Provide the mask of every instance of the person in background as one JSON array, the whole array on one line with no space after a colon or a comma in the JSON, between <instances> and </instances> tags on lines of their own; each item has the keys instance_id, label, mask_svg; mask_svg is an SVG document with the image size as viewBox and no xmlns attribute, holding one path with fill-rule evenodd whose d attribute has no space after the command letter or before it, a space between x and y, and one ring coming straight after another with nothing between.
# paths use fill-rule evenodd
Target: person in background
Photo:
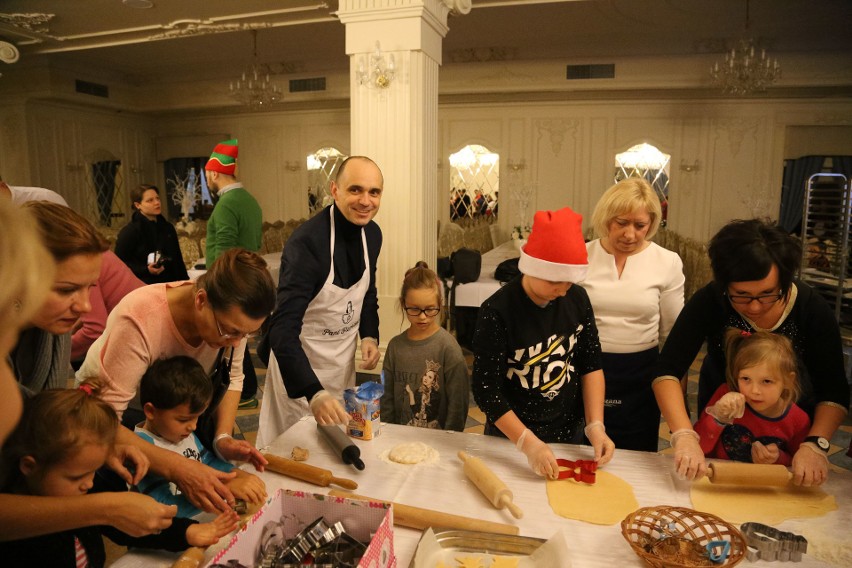
<instances>
[{"instance_id":1,"label":"person in background","mask_svg":"<svg viewBox=\"0 0 852 568\"><path fill-rule=\"evenodd\" d=\"M23 210L9 201L0 199L0 224L5 235L0 240L0 337L0 448L21 414L22 398L8 359L10 352L17 341L20 330L29 323L47 296L54 280L55 264L52 257L41 241L35 220L29 211Z\"/></svg>"},{"instance_id":2,"label":"person in background","mask_svg":"<svg viewBox=\"0 0 852 568\"><path fill-rule=\"evenodd\" d=\"M235 477L144 442L129 429L145 419L136 395L142 376L159 359L182 355L196 359L221 389L218 393L219 402L206 413L198 430L198 437L223 460L249 461L260 471L267 462L249 442L232 438L242 382L242 359L247 337L256 335L274 306L274 286L265 261L255 253L241 249L229 249L198 280L145 286L128 294L113 311L103 334L91 347L77 375L77 383L95 378L103 384L102 398L110 403L123 420L118 439L141 450L151 461L152 471L175 483L196 507L209 512L225 510L234 497L223 482Z\"/></svg>"},{"instance_id":3,"label":"person in background","mask_svg":"<svg viewBox=\"0 0 852 568\"><path fill-rule=\"evenodd\" d=\"M606 378L606 397L604 415L608 433L618 448L655 452L658 448L660 414L651 385L660 344L665 341L684 303L684 278L682 261L678 255L651 242L662 220L659 200L651 186L641 178L627 178L607 189L599 199L592 216L592 224L599 238L586 244L589 263L588 273L582 284L592 304L601 344L603 372Z\"/></svg>"},{"instance_id":4,"label":"person in background","mask_svg":"<svg viewBox=\"0 0 852 568\"><path fill-rule=\"evenodd\" d=\"M267 388L261 409L257 446L263 447L305 415L313 414L319 424L346 423L349 418L342 404L342 390L355 386L355 351L359 334L361 339L362 369L374 369L379 360L379 322L375 272L382 241L381 229L373 220L380 207L384 180L379 167L368 157L352 156L342 162L331 185L331 192L334 202L297 229L286 243L282 255L276 310L272 317L267 339L272 352L266 377Z\"/></svg>"},{"instance_id":5,"label":"person in background","mask_svg":"<svg viewBox=\"0 0 852 568\"><path fill-rule=\"evenodd\" d=\"M5 392L0 399L0 439L20 415L20 390L31 395L53 385L64 388L70 374L70 331L89 309L89 290L99 275L100 257L107 245L91 224L67 207L49 202L28 202L21 208L0 199L0 227L15 237L0 239L0 318L4 329L0 334L0 384ZM0 541L20 539L98 525L110 525L135 536L142 536L168 527L175 512L145 496L124 492L68 497L48 497L0 493ZM143 477L149 462L142 453L125 445L116 444L106 464L130 484ZM17 382L14 394L9 392L10 372ZM19 343L14 345L21 325L27 326ZM132 462L134 473L126 466Z\"/></svg>"},{"instance_id":6,"label":"person in background","mask_svg":"<svg viewBox=\"0 0 852 568\"><path fill-rule=\"evenodd\" d=\"M205 166L205 175L208 188L219 197L207 224L205 260L207 268L211 266L221 254L230 249L238 247L254 252L259 252L262 242L262 211L257 201L243 186L237 179L238 153L238 140L233 139L218 143ZM256 398L257 386L257 378L250 352L247 350L243 362L244 381L238 408L255 408L259 405Z\"/></svg>"},{"instance_id":7,"label":"person in background","mask_svg":"<svg viewBox=\"0 0 852 568\"><path fill-rule=\"evenodd\" d=\"M695 431L701 436L701 447L707 457L727 459L750 463L791 465L792 457L808 433L810 421L806 413L795 404L800 391L797 375L796 357L789 338L763 331L752 333L731 328L725 336L728 359L726 367L726 383L718 388L695 425Z\"/></svg>"},{"instance_id":8,"label":"person in background","mask_svg":"<svg viewBox=\"0 0 852 568\"><path fill-rule=\"evenodd\" d=\"M14 186L10 186L0 178L0 197L10 198L14 204L19 205L29 201L47 201L68 207L68 205L65 199L58 193L49 189L37 187Z\"/></svg>"},{"instance_id":9,"label":"person in background","mask_svg":"<svg viewBox=\"0 0 852 568\"><path fill-rule=\"evenodd\" d=\"M475 192L473 207L474 207L474 215L476 216L485 215L488 208L488 203L481 189L476 189Z\"/></svg>"},{"instance_id":10,"label":"person in background","mask_svg":"<svg viewBox=\"0 0 852 568\"><path fill-rule=\"evenodd\" d=\"M236 498L255 504L262 504L266 497L265 484L256 475L235 468L232 464L221 459L203 445L195 433L199 417L210 404L214 394L213 384L200 364L190 357L179 356L156 361L145 373L140 384L139 393L146 421L137 425L134 430L139 437L156 446L202 463L223 472L235 472L237 476L226 483ZM201 512L177 491L176 487L159 475L149 474L136 486L140 492L168 505L178 505L178 517L193 517Z\"/></svg>"},{"instance_id":11,"label":"person in background","mask_svg":"<svg viewBox=\"0 0 852 568\"><path fill-rule=\"evenodd\" d=\"M791 459L795 485L811 486L823 483L827 478L829 441L849 410L849 390L844 371L840 333L833 312L824 299L808 285L794 277L801 261L801 243L775 224L758 219L732 221L720 229L710 241L708 252L714 281L696 292L683 308L658 359L653 387L660 408L672 432L672 445L675 450L675 468L679 476L692 479L705 473L706 465L699 436L692 428L680 384L680 378L686 373L705 341L708 348L699 377L698 412L702 412L711 396L725 380L725 357L724 335L730 327L749 332L765 331L791 338L797 358L802 395L797 403L811 418L812 424L807 437Z\"/></svg>"},{"instance_id":12,"label":"person in background","mask_svg":"<svg viewBox=\"0 0 852 568\"><path fill-rule=\"evenodd\" d=\"M112 408L97 397L97 385L85 383L76 389L56 389L43 391L26 401L21 423L2 450L3 491L32 497L75 498L85 495L93 488L96 471L104 464L115 442L118 420ZM229 510L208 524L188 519L176 519L163 531L146 537L134 538L110 526L87 526L49 533L34 537L0 542L0 554L8 565L50 566L83 566L101 568L105 562L104 535L119 544L142 548L160 548L178 552L192 546L207 547L237 528L238 515Z\"/></svg>"},{"instance_id":13,"label":"person in background","mask_svg":"<svg viewBox=\"0 0 852 568\"><path fill-rule=\"evenodd\" d=\"M548 443L580 443L584 432L594 449L594 459L602 466L612 458L615 448L604 427L604 376L601 370L601 353L593 310L585 291L572 283L584 280L587 270L587 255L581 227L582 217L567 207L557 211L540 211L535 214L531 235L521 251L518 267L521 273L482 303L474 337L473 394L487 418L484 434L508 437L525 456L535 474L555 479L560 471Z\"/></svg>"},{"instance_id":14,"label":"person in background","mask_svg":"<svg viewBox=\"0 0 852 568\"><path fill-rule=\"evenodd\" d=\"M392 339L388 344L383 364L384 393L381 400L381 417L384 422L447 430L464 431L469 403L469 381L467 367L462 351L454 337L439 325L438 318L442 308L441 284L435 272L422 260L405 273L399 300L400 309L405 313L410 325L407 330Z\"/></svg>"},{"instance_id":15,"label":"person in background","mask_svg":"<svg viewBox=\"0 0 852 568\"><path fill-rule=\"evenodd\" d=\"M94 342L104 331L108 316L122 298L131 291L144 285L118 257L112 251L106 250L103 255L100 273L96 285L91 288L90 295L91 310L87 313L82 315L79 324L72 333L71 356L72 363L78 367L85 357L88 350Z\"/></svg>"},{"instance_id":16,"label":"person in background","mask_svg":"<svg viewBox=\"0 0 852 568\"><path fill-rule=\"evenodd\" d=\"M144 284L189 280L182 256L175 228L162 214L159 189L155 185L143 184L130 191L131 204L134 209L131 221L119 232L115 246L115 253Z\"/></svg>"}]
</instances>

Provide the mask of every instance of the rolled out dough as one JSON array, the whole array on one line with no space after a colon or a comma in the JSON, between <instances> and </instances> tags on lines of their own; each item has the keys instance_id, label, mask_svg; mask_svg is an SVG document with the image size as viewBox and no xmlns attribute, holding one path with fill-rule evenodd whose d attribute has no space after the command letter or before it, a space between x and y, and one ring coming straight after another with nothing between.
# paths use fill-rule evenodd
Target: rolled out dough
<instances>
[{"instance_id":1,"label":"rolled out dough","mask_svg":"<svg viewBox=\"0 0 852 568\"><path fill-rule=\"evenodd\" d=\"M422 462L432 462L438 459L438 452L430 446L421 442L409 442L399 444L390 449L387 456L390 461L402 464L416 464Z\"/></svg>"},{"instance_id":2,"label":"rolled out dough","mask_svg":"<svg viewBox=\"0 0 852 568\"><path fill-rule=\"evenodd\" d=\"M601 525L612 525L617 523L639 507L631 486L621 478L602 470L597 470L595 484L582 483L572 479L556 480L547 480L546 490L550 506L556 514L568 518Z\"/></svg>"},{"instance_id":3,"label":"rolled out dough","mask_svg":"<svg viewBox=\"0 0 852 568\"><path fill-rule=\"evenodd\" d=\"M818 517L837 509L835 498L818 488L801 488L790 485L785 487L761 487L712 484L706 477L692 484L691 491L691 498L694 509L714 514L732 523L757 522L770 525L774 525L788 519Z\"/></svg>"}]
</instances>

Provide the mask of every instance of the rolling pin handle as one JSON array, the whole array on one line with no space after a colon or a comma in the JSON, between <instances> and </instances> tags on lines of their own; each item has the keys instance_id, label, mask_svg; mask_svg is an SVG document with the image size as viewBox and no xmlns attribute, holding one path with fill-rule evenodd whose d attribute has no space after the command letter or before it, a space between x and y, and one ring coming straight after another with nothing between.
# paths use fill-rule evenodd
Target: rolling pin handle
<instances>
[{"instance_id":1,"label":"rolling pin handle","mask_svg":"<svg viewBox=\"0 0 852 568\"><path fill-rule=\"evenodd\" d=\"M355 490L358 488L358 484L353 480L348 479L344 478L339 478L332 476L329 481L330 484L334 484L349 490Z\"/></svg>"},{"instance_id":2,"label":"rolling pin handle","mask_svg":"<svg viewBox=\"0 0 852 568\"><path fill-rule=\"evenodd\" d=\"M516 519L521 519L523 516L523 512L518 506L514 504L510 497L504 493L501 498L499 503L501 506L505 506Z\"/></svg>"}]
</instances>

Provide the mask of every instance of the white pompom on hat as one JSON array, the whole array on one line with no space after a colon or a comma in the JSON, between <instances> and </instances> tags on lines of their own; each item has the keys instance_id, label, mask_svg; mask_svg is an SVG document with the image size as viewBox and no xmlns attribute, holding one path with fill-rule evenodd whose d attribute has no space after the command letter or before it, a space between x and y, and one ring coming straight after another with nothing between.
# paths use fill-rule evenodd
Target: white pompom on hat
<instances>
[{"instance_id":1,"label":"white pompom on hat","mask_svg":"<svg viewBox=\"0 0 852 568\"><path fill-rule=\"evenodd\" d=\"M566 207L557 211L539 211L535 214L531 233L521 252L518 267L523 274L552 282L580 282L585 279L588 269L588 255L582 231L582 216Z\"/></svg>"}]
</instances>

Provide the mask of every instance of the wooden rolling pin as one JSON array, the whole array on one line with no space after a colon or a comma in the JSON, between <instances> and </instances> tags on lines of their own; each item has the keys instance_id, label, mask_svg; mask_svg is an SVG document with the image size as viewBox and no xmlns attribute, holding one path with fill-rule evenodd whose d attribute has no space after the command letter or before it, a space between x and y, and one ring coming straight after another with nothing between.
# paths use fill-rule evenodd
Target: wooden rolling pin
<instances>
[{"instance_id":1,"label":"wooden rolling pin","mask_svg":"<svg viewBox=\"0 0 852 568\"><path fill-rule=\"evenodd\" d=\"M280 474L298 479L320 486L326 487L332 484L351 490L357 489L358 485L355 481L348 479L335 477L331 471L271 454L262 454L270 462L266 465L266 469Z\"/></svg>"},{"instance_id":2,"label":"wooden rolling pin","mask_svg":"<svg viewBox=\"0 0 852 568\"><path fill-rule=\"evenodd\" d=\"M787 486L793 475L783 465L773 464L757 464L730 462L712 462L708 464L707 478L714 484L721 484L764 487L769 486Z\"/></svg>"},{"instance_id":3,"label":"wooden rolling pin","mask_svg":"<svg viewBox=\"0 0 852 568\"><path fill-rule=\"evenodd\" d=\"M513 494L503 482L478 458L470 456L463 451L459 451L458 456L464 464L464 473L478 488L487 499L498 509L507 508L516 519L522 518L524 512L513 503Z\"/></svg>"},{"instance_id":4,"label":"wooden rolling pin","mask_svg":"<svg viewBox=\"0 0 852 568\"><path fill-rule=\"evenodd\" d=\"M390 503L393 507L394 524L400 526L421 530L431 527L473 531L478 531L510 535L518 535L520 530L517 526L487 521L396 503L354 494L334 489L329 491L330 495L354 499L378 501L385 503Z\"/></svg>"},{"instance_id":5,"label":"wooden rolling pin","mask_svg":"<svg viewBox=\"0 0 852 568\"><path fill-rule=\"evenodd\" d=\"M204 560L205 552L206 548L194 547L190 547L172 564L172 568L198 568Z\"/></svg>"}]
</instances>

